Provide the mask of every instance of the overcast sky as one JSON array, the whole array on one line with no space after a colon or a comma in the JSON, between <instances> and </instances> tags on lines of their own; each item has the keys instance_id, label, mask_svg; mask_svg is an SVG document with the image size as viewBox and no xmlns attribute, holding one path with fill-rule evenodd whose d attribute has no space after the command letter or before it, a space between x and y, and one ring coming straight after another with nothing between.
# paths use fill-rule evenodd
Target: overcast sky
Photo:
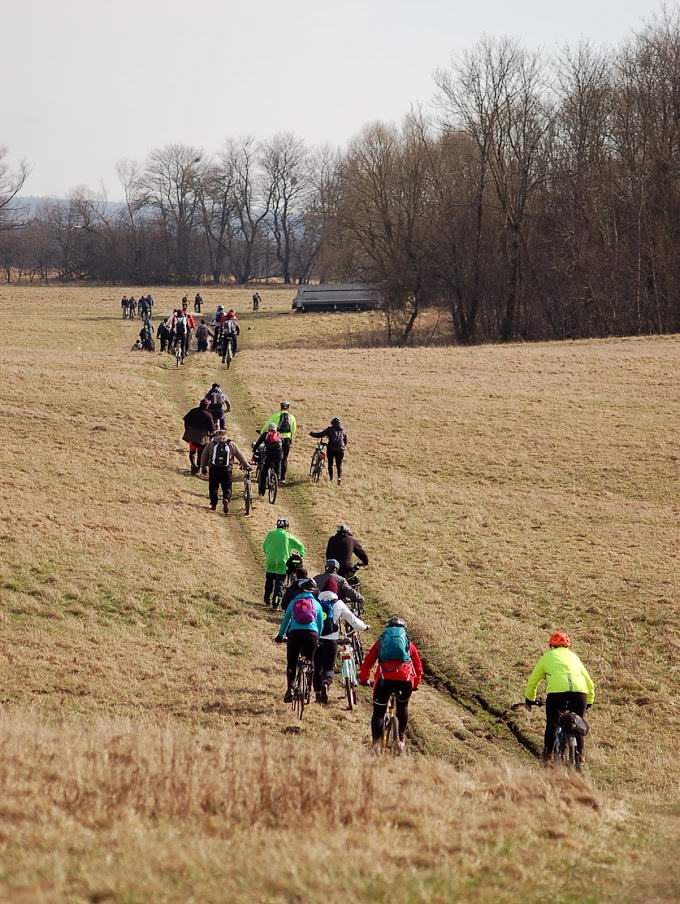
<instances>
[{"instance_id":1,"label":"overcast sky","mask_svg":"<svg viewBox=\"0 0 680 904\"><path fill-rule=\"evenodd\" d=\"M344 143L369 119L398 120L414 101L427 101L432 94L432 70L448 63L453 53L473 45L483 34L520 37L527 45L551 48L586 37L597 44L617 43L661 7L654 0L311 0L0 0L2 110L0 114L0 144L8 145L14 159L27 158L32 171L25 194L62 196L81 183L96 189L103 181L111 199L120 196L113 169L119 158L144 159L150 148L172 142L192 144L212 152L229 136L252 134L261 137L279 130L291 130L312 142Z\"/></svg>"}]
</instances>

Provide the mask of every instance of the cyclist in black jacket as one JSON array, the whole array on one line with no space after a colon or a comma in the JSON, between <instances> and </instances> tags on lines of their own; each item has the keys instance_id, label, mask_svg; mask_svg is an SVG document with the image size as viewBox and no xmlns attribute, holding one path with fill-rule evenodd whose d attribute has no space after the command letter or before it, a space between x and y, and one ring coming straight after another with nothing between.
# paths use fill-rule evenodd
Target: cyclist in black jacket
<instances>
[{"instance_id":1,"label":"cyclist in black jacket","mask_svg":"<svg viewBox=\"0 0 680 904\"><path fill-rule=\"evenodd\" d=\"M339 564L339 574L344 578L351 572L353 556L356 556L363 565L367 566L369 562L368 556L363 547L354 537L349 527L345 524L340 524L337 529L336 534L329 539L326 551L326 560L335 559Z\"/></svg>"},{"instance_id":2,"label":"cyclist in black jacket","mask_svg":"<svg viewBox=\"0 0 680 904\"><path fill-rule=\"evenodd\" d=\"M321 431L314 431L310 432L310 436L319 439L327 438L328 444L328 450L327 459L329 478L332 483L333 478L333 469L335 464L337 468L337 476L338 486L342 481L342 466L345 453L348 442L347 434L338 417L334 417L331 421L330 426Z\"/></svg>"}]
</instances>

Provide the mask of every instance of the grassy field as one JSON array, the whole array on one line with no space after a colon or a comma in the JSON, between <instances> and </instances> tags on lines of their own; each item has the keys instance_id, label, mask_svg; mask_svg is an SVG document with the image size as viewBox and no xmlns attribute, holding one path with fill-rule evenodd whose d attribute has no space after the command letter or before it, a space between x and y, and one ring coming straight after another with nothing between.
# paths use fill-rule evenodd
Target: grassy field
<instances>
[{"instance_id":1,"label":"grassy field","mask_svg":"<svg viewBox=\"0 0 680 904\"><path fill-rule=\"evenodd\" d=\"M677 697L678 533L678 339L473 349L361 350L359 337L378 332L376 315L289 316L291 293L262 291L264 310L242 318L242 350L228 376L212 356L195 356L179 372L169 358L129 352L139 326L121 321L117 293L109 289L1 288L0 305L15 324L0 361L4 389L0 517L4 710L0 720L0 898L15 901L343 901L539 901L674 900L679 888L661 853L678 831ZM431 680L414 699L410 757L385 765L367 757L369 697L352 716L336 700L328 712L312 707L300 728L282 703L283 653L270 642L277 625L261 604L261 538L283 512L320 566L326 537L338 519L347 519L366 543L374 564L366 574L373 637L386 611L405 612L426 655ZM180 417L217 378L235 403L231 429L243 449L281 397L292 398L301 427L290 482L274 510L263 504L246 520L236 499L228 518L208 512L206 484L188 474ZM598 684L587 781L541 771L525 750L538 740L541 719L511 712L549 628L566 626ZM314 441L304 436L336 413L345 418L352 443L345 486L309 487L304 477ZM205 291L207 312L219 301L246 310L249 291ZM159 310L169 310L183 291L157 291Z\"/></svg>"}]
</instances>

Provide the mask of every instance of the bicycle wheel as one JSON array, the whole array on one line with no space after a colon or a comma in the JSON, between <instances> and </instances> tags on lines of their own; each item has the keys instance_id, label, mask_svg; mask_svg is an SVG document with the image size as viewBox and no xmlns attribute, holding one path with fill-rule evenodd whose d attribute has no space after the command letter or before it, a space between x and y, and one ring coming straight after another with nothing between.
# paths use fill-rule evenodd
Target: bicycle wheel
<instances>
[{"instance_id":1,"label":"bicycle wheel","mask_svg":"<svg viewBox=\"0 0 680 904\"><path fill-rule=\"evenodd\" d=\"M385 749L391 753L396 754L398 750L398 725L396 715L386 716L387 722L383 737L383 744Z\"/></svg>"},{"instance_id":2,"label":"bicycle wheel","mask_svg":"<svg viewBox=\"0 0 680 904\"><path fill-rule=\"evenodd\" d=\"M274 504L276 500L278 489L278 478L275 471L270 467L267 484L268 486L268 497L270 504Z\"/></svg>"},{"instance_id":3,"label":"bicycle wheel","mask_svg":"<svg viewBox=\"0 0 680 904\"><path fill-rule=\"evenodd\" d=\"M315 477L317 466L318 460L320 456L319 450L315 448L310 464L309 475L312 480L318 480L318 477Z\"/></svg>"},{"instance_id":4,"label":"bicycle wheel","mask_svg":"<svg viewBox=\"0 0 680 904\"><path fill-rule=\"evenodd\" d=\"M299 664L298 669L298 687L297 710L299 719L302 720L307 700L307 679L306 672L303 666Z\"/></svg>"},{"instance_id":5,"label":"bicycle wheel","mask_svg":"<svg viewBox=\"0 0 680 904\"><path fill-rule=\"evenodd\" d=\"M244 490L244 496L245 514L248 515L252 512L252 491L250 481L247 481Z\"/></svg>"},{"instance_id":6,"label":"bicycle wheel","mask_svg":"<svg viewBox=\"0 0 680 904\"><path fill-rule=\"evenodd\" d=\"M355 662L355 667L358 673L360 669L364 658L363 647L360 639L355 632L352 636L352 650Z\"/></svg>"},{"instance_id":7,"label":"bicycle wheel","mask_svg":"<svg viewBox=\"0 0 680 904\"><path fill-rule=\"evenodd\" d=\"M180 348L176 346L175 350L176 366L179 367L181 362L181 348Z\"/></svg>"},{"instance_id":8,"label":"bicycle wheel","mask_svg":"<svg viewBox=\"0 0 680 904\"><path fill-rule=\"evenodd\" d=\"M230 368L231 362L233 358L233 354L231 341L228 340L225 355L225 362L228 370Z\"/></svg>"}]
</instances>

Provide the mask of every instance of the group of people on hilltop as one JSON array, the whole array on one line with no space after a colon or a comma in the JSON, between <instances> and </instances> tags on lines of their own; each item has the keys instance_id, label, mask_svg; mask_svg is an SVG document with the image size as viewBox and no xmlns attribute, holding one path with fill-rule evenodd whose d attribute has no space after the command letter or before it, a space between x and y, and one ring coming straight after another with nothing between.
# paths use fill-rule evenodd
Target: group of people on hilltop
<instances>
[{"instance_id":1,"label":"group of people on hilltop","mask_svg":"<svg viewBox=\"0 0 680 904\"><path fill-rule=\"evenodd\" d=\"M125 293L121 300L121 308L123 319L133 319L138 315L140 319L145 320L151 317L155 301L151 294L140 296L138 300L133 296L128 297Z\"/></svg>"}]
</instances>

